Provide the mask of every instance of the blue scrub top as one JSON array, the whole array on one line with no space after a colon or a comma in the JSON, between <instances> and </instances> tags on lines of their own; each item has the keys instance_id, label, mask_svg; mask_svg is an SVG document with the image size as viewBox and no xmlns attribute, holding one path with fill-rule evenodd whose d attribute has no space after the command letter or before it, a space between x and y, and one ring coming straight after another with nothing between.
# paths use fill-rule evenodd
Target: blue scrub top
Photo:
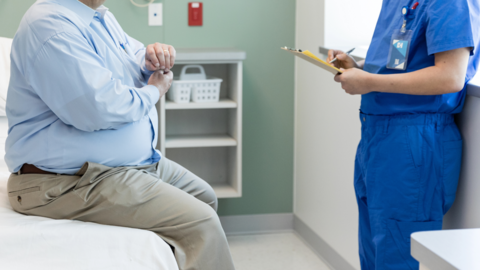
<instances>
[{"instance_id":1,"label":"blue scrub top","mask_svg":"<svg viewBox=\"0 0 480 270\"><path fill-rule=\"evenodd\" d=\"M435 65L435 58L434 54L460 48L468 47L472 48L468 69L465 81L465 88L460 92L441 95L423 96L374 92L362 95L361 109L363 113L375 115L387 115L429 113L440 113L453 114L461 112L466 94L466 85L475 75L479 64L480 56L477 50L479 44L480 26L480 7L479 0L418 0L419 4L412 14L407 22L407 30L412 30L413 34L408 59L408 65L405 71L387 69L387 64L391 40L395 30L401 30L404 18L401 12L403 6L411 7L418 1L408 0L384 0L382 8L370 47L367 54L364 70L376 74L394 74L417 71Z\"/></svg>"}]
</instances>

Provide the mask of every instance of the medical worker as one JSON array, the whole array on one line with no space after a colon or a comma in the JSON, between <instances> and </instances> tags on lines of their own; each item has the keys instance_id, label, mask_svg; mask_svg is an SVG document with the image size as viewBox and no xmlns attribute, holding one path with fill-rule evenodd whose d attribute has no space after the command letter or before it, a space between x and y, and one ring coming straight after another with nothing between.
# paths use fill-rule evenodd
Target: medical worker
<instances>
[{"instance_id":1,"label":"medical worker","mask_svg":"<svg viewBox=\"0 0 480 270\"><path fill-rule=\"evenodd\" d=\"M342 51L330 50L328 60L338 58L334 65L344 69L344 73L336 75L335 79L349 95L362 95L360 119L362 137L356 155L354 182L359 212L359 251L362 270L384 269L393 270L418 269L419 263L410 255L410 236L413 232L442 229L442 219L454 201L461 166L462 148L462 138L454 122L454 115L462 111L466 93L466 85L476 73L479 61L480 7L479 0L384 0L377 26L365 61L357 62Z\"/></svg>"}]
</instances>

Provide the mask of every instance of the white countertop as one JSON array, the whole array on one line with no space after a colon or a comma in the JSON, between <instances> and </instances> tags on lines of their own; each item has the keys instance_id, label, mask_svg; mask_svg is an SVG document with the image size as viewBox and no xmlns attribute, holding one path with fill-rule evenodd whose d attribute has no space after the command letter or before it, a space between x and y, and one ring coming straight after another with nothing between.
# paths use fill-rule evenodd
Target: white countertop
<instances>
[{"instance_id":1,"label":"white countertop","mask_svg":"<svg viewBox=\"0 0 480 270\"><path fill-rule=\"evenodd\" d=\"M470 95L475 96L480 98L480 73L477 73L477 74L469 83L467 90L467 94Z\"/></svg>"},{"instance_id":2,"label":"white countertop","mask_svg":"<svg viewBox=\"0 0 480 270\"><path fill-rule=\"evenodd\" d=\"M176 63L182 64L185 63L192 63L192 61L242 61L246 59L246 53L247 52L232 48L178 48L176 50L177 54L176 59Z\"/></svg>"},{"instance_id":3,"label":"white countertop","mask_svg":"<svg viewBox=\"0 0 480 270\"><path fill-rule=\"evenodd\" d=\"M347 51L355 47L355 49L351 54L351 56L355 58L357 61L361 60L365 60L369 46L365 45L366 46L334 46L328 47L320 46L319 51L320 55L321 54L327 55L329 49L334 48L338 50Z\"/></svg>"},{"instance_id":4,"label":"white countertop","mask_svg":"<svg viewBox=\"0 0 480 270\"><path fill-rule=\"evenodd\" d=\"M480 269L480 229L466 229L462 230L451 230L435 231L414 233L411 237L411 255L423 265L432 270L448 270L452 269L469 270Z\"/></svg>"}]
</instances>

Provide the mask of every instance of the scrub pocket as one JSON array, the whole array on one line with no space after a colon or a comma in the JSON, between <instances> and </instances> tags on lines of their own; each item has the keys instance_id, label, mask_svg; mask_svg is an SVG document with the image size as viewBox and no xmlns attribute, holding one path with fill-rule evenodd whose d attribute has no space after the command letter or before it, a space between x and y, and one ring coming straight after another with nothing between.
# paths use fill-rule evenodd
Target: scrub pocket
<instances>
[{"instance_id":1,"label":"scrub pocket","mask_svg":"<svg viewBox=\"0 0 480 270\"><path fill-rule=\"evenodd\" d=\"M462 139L457 141L452 141L444 142L443 151L444 155L443 162L443 189L444 199L443 208L443 212L445 215L452 205L455 199L459 177L460 175L462 155Z\"/></svg>"},{"instance_id":2,"label":"scrub pocket","mask_svg":"<svg viewBox=\"0 0 480 270\"><path fill-rule=\"evenodd\" d=\"M405 270L409 269L414 270L418 270L419 264L410 254L411 239L410 237L412 233L421 231L442 230L442 221L411 222L404 222L391 219L387 219L386 226L387 227L386 236L385 247L379 247L379 249L385 252L384 257L385 263L383 264L386 268L384 269L395 270Z\"/></svg>"}]
</instances>

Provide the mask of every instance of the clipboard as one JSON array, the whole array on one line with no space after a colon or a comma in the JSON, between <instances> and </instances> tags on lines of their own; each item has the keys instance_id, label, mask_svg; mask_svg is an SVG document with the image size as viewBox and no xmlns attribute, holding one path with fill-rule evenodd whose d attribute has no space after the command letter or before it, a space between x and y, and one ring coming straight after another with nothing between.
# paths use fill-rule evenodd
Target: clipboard
<instances>
[{"instance_id":1,"label":"clipboard","mask_svg":"<svg viewBox=\"0 0 480 270\"><path fill-rule=\"evenodd\" d=\"M344 72L335 67L315 56L314 54L307 50L305 51L293 49L285 47L280 48L285 51L289 52L313 64L335 75L339 73L343 73Z\"/></svg>"}]
</instances>

